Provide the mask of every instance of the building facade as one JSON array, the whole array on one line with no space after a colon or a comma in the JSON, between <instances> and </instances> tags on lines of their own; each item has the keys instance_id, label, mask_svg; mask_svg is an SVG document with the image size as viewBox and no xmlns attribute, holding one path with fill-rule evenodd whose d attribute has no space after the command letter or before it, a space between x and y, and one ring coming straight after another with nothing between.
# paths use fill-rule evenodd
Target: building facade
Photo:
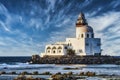
<instances>
[{"instance_id":1,"label":"building facade","mask_svg":"<svg viewBox=\"0 0 120 80\"><path fill-rule=\"evenodd\" d=\"M67 50L70 49L74 50L76 55L82 56L91 55L101 55L101 39L99 38L94 38L94 32L92 27L88 25L88 24L83 13L79 13L81 14L79 15L76 23L76 37L74 38L66 38L66 41L64 42L58 42L54 44L52 44L46 45L45 50L45 52L40 54L41 58L42 57L46 55L51 56L67 55Z\"/></svg>"}]
</instances>

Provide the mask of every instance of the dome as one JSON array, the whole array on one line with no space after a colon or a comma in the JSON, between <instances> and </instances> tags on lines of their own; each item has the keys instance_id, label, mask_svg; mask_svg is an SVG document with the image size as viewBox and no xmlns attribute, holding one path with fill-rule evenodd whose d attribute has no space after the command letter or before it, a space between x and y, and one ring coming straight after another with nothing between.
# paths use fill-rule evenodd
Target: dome
<instances>
[{"instance_id":1,"label":"dome","mask_svg":"<svg viewBox=\"0 0 120 80\"><path fill-rule=\"evenodd\" d=\"M93 28L90 26L88 24L83 13L80 13L79 17L78 18L76 23L76 27L78 30L78 31L82 33L85 32L93 32ZM79 28L80 29L78 29L78 28Z\"/></svg>"},{"instance_id":2,"label":"dome","mask_svg":"<svg viewBox=\"0 0 120 80\"><path fill-rule=\"evenodd\" d=\"M79 32L83 33L84 32L92 32L93 34L93 28L92 27L87 25L84 25L79 27Z\"/></svg>"}]
</instances>

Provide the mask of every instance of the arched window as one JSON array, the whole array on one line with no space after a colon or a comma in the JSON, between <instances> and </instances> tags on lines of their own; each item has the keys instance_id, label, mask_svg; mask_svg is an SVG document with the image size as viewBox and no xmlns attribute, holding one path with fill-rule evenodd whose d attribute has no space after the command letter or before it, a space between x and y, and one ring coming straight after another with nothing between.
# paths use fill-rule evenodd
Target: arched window
<instances>
[{"instance_id":1,"label":"arched window","mask_svg":"<svg viewBox=\"0 0 120 80\"><path fill-rule=\"evenodd\" d=\"M81 38L83 38L83 34L81 34Z\"/></svg>"},{"instance_id":2,"label":"arched window","mask_svg":"<svg viewBox=\"0 0 120 80\"><path fill-rule=\"evenodd\" d=\"M56 49L56 47L51 48L54 49Z\"/></svg>"},{"instance_id":3,"label":"arched window","mask_svg":"<svg viewBox=\"0 0 120 80\"><path fill-rule=\"evenodd\" d=\"M86 43L86 46L89 46L89 43Z\"/></svg>"},{"instance_id":4,"label":"arched window","mask_svg":"<svg viewBox=\"0 0 120 80\"><path fill-rule=\"evenodd\" d=\"M68 43L68 46L72 46L72 44L70 43Z\"/></svg>"},{"instance_id":5,"label":"arched window","mask_svg":"<svg viewBox=\"0 0 120 80\"><path fill-rule=\"evenodd\" d=\"M59 50L59 53L61 53L61 50Z\"/></svg>"},{"instance_id":6,"label":"arched window","mask_svg":"<svg viewBox=\"0 0 120 80\"><path fill-rule=\"evenodd\" d=\"M50 53L51 49L52 48L48 47L47 48L46 52L49 53Z\"/></svg>"},{"instance_id":7,"label":"arched window","mask_svg":"<svg viewBox=\"0 0 120 80\"><path fill-rule=\"evenodd\" d=\"M91 37L94 38L94 34L92 34Z\"/></svg>"},{"instance_id":8,"label":"arched window","mask_svg":"<svg viewBox=\"0 0 120 80\"><path fill-rule=\"evenodd\" d=\"M68 45L69 47L69 42Z\"/></svg>"},{"instance_id":9,"label":"arched window","mask_svg":"<svg viewBox=\"0 0 120 80\"><path fill-rule=\"evenodd\" d=\"M50 50L47 50L47 53L50 53Z\"/></svg>"},{"instance_id":10,"label":"arched window","mask_svg":"<svg viewBox=\"0 0 120 80\"><path fill-rule=\"evenodd\" d=\"M62 49L62 47L58 47L58 49Z\"/></svg>"},{"instance_id":11,"label":"arched window","mask_svg":"<svg viewBox=\"0 0 120 80\"><path fill-rule=\"evenodd\" d=\"M47 47L47 49L52 49L49 47Z\"/></svg>"},{"instance_id":12,"label":"arched window","mask_svg":"<svg viewBox=\"0 0 120 80\"><path fill-rule=\"evenodd\" d=\"M64 48L65 49L67 49L66 45Z\"/></svg>"},{"instance_id":13,"label":"arched window","mask_svg":"<svg viewBox=\"0 0 120 80\"><path fill-rule=\"evenodd\" d=\"M61 53L62 47L58 47L58 53Z\"/></svg>"},{"instance_id":14,"label":"arched window","mask_svg":"<svg viewBox=\"0 0 120 80\"><path fill-rule=\"evenodd\" d=\"M87 34L87 38L89 38L89 34Z\"/></svg>"},{"instance_id":15,"label":"arched window","mask_svg":"<svg viewBox=\"0 0 120 80\"><path fill-rule=\"evenodd\" d=\"M53 53L55 53L55 50L53 50Z\"/></svg>"},{"instance_id":16,"label":"arched window","mask_svg":"<svg viewBox=\"0 0 120 80\"><path fill-rule=\"evenodd\" d=\"M52 53L56 53L56 47L53 47L52 49Z\"/></svg>"}]
</instances>

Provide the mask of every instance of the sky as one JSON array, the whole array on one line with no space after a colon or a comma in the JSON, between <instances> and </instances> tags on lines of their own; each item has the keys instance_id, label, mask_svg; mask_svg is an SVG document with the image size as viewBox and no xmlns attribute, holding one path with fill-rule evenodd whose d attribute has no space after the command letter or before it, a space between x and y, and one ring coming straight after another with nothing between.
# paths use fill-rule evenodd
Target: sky
<instances>
[{"instance_id":1,"label":"sky","mask_svg":"<svg viewBox=\"0 0 120 80\"><path fill-rule=\"evenodd\" d=\"M94 29L95 37L97 38L101 38L103 52L101 53L104 55L111 55L120 56L120 4L119 0L0 0L0 56L30 56L34 54L39 54L44 51L45 46L46 44L50 44L55 42L64 41L68 37L75 37L75 24L79 14L82 12L85 14L88 24Z\"/></svg>"}]
</instances>

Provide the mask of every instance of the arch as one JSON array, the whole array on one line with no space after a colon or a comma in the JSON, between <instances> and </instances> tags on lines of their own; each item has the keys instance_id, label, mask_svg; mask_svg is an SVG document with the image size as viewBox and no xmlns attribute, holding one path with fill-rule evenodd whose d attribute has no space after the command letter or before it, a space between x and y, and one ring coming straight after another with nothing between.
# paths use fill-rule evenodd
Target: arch
<instances>
[{"instance_id":1,"label":"arch","mask_svg":"<svg viewBox=\"0 0 120 80\"><path fill-rule=\"evenodd\" d=\"M58 51L56 52L61 53L62 51L62 47L60 45L58 48Z\"/></svg>"},{"instance_id":2,"label":"arch","mask_svg":"<svg viewBox=\"0 0 120 80\"><path fill-rule=\"evenodd\" d=\"M57 47L56 49L55 45L52 49L52 53L54 53L55 55L56 51Z\"/></svg>"},{"instance_id":3,"label":"arch","mask_svg":"<svg viewBox=\"0 0 120 80\"><path fill-rule=\"evenodd\" d=\"M58 49L62 49L61 45L60 47L59 45Z\"/></svg>"},{"instance_id":4,"label":"arch","mask_svg":"<svg viewBox=\"0 0 120 80\"><path fill-rule=\"evenodd\" d=\"M55 45L52 49L56 49Z\"/></svg>"},{"instance_id":5,"label":"arch","mask_svg":"<svg viewBox=\"0 0 120 80\"><path fill-rule=\"evenodd\" d=\"M47 49L51 49L51 47L47 47Z\"/></svg>"},{"instance_id":6,"label":"arch","mask_svg":"<svg viewBox=\"0 0 120 80\"><path fill-rule=\"evenodd\" d=\"M51 47L49 45L46 50L47 53L50 53L51 51Z\"/></svg>"}]
</instances>

